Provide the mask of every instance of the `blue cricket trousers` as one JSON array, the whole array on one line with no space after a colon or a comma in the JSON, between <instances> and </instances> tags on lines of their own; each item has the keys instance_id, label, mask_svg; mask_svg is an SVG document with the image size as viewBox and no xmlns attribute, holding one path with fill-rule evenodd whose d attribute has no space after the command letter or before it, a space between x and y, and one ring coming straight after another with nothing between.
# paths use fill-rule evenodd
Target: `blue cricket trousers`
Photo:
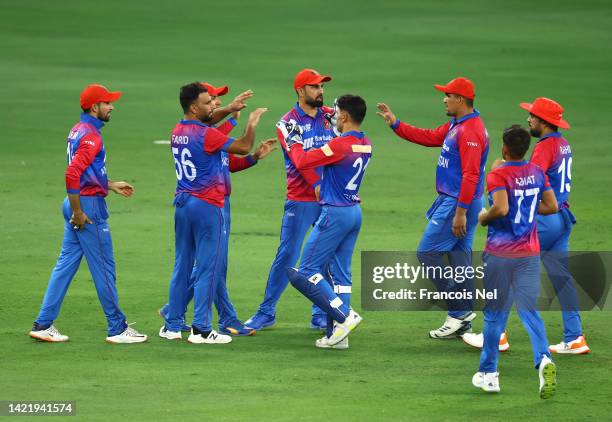
<instances>
[{"instance_id":1,"label":"blue cricket trousers","mask_svg":"<svg viewBox=\"0 0 612 422\"><path fill-rule=\"evenodd\" d=\"M480 358L480 372L497 372L500 334L505 330L512 303L516 304L518 314L529 335L532 347L534 366L538 368L543 356L550 356L544 323L537 309L537 300L540 288L540 256L535 256L516 258L500 257L485 253L483 257L485 268L484 287L487 292L497 291L497 300L487 300L484 311L484 343Z\"/></svg>"},{"instance_id":2,"label":"blue cricket trousers","mask_svg":"<svg viewBox=\"0 0 612 422\"><path fill-rule=\"evenodd\" d=\"M229 296L226 283L228 263L228 249L231 226L231 220L230 197L225 195L224 207L222 211L224 224L222 242L221 257L222 261L219 270L218 279L218 283L214 298L214 303L219 315L219 327L223 326L238 318L237 314ZM193 299L194 291L194 287L197 271L197 262L193 268L188 289L186 305L183 316L183 321L189 302ZM168 315L169 309L169 304L165 304L162 310L163 315Z\"/></svg>"},{"instance_id":3,"label":"blue cricket trousers","mask_svg":"<svg viewBox=\"0 0 612 422\"><path fill-rule=\"evenodd\" d=\"M174 202L175 208L175 264L169 290L169 310L166 320L166 329L173 331L180 331L189 297L190 279L196 260L198 264L195 271L195 281L193 286L194 312L193 326L201 331L211 331L212 305L219 278L219 271L222 265L223 243L223 230L224 226L222 209L186 193L177 194Z\"/></svg>"},{"instance_id":4,"label":"blue cricket trousers","mask_svg":"<svg viewBox=\"0 0 612 422\"><path fill-rule=\"evenodd\" d=\"M449 264L454 267L461 266L471 266L472 261L471 256L475 231L478 224L478 215L483 206L482 198L473 199L467 211L466 237L456 238L452 231L452 222L458 202L456 198L444 194L440 194L427 213L428 222L417 249L417 254L420 261L427 266L432 267L445 266L443 259L448 254ZM474 291L474 281L470 278L460 283L448 278L435 278L431 280L439 291ZM447 300L448 315L455 318L462 316L465 312L473 310L473 300Z\"/></svg>"},{"instance_id":5,"label":"blue cricket trousers","mask_svg":"<svg viewBox=\"0 0 612 422\"><path fill-rule=\"evenodd\" d=\"M259 312L272 316L276 313L276 305L280 297L288 285L287 268L295 266L299 259L304 239L308 231L316 222L321 212L321 206L316 202L305 202L286 200L280 235L280 244L270 270L266 286L263 300L259 307ZM319 308L313 305L312 314L324 314Z\"/></svg>"},{"instance_id":6,"label":"blue cricket trousers","mask_svg":"<svg viewBox=\"0 0 612 422\"><path fill-rule=\"evenodd\" d=\"M346 307L350 306L350 298L352 291L352 272L351 268L352 256L361 226L362 220L361 206L357 204L352 206L343 207L326 205L322 207L321 213L304 247L299 269L300 274L308 278L318 273L323 275L325 279L333 283L334 291Z\"/></svg>"},{"instance_id":7,"label":"blue cricket trousers","mask_svg":"<svg viewBox=\"0 0 612 422\"><path fill-rule=\"evenodd\" d=\"M89 217L93 224L86 224L83 230L79 231L75 230L69 222L72 212L68 198L64 200L62 210L65 222L64 227L64 235L61 252L50 278L40 311L35 323L42 328L48 328L58 316L66 293L79 267L81 259L84 255L90 270L99 299L108 322L108 335L113 336L122 333L127 327L125 316L119 307L116 280L115 266L110 229L107 220L109 215L104 198L95 196L80 196L82 211Z\"/></svg>"},{"instance_id":8,"label":"blue cricket trousers","mask_svg":"<svg viewBox=\"0 0 612 422\"><path fill-rule=\"evenodd\" d=\"M583 334L579 309L579 304L575 287L575 282L569 270L568 259L569 239L573 226L576 221L569 209L562 209L558 213L550 215L537 215L537 228L541 251L541 258L561 304L564 329L564 342L571 342Z\"/></svg>"}]
</instances>

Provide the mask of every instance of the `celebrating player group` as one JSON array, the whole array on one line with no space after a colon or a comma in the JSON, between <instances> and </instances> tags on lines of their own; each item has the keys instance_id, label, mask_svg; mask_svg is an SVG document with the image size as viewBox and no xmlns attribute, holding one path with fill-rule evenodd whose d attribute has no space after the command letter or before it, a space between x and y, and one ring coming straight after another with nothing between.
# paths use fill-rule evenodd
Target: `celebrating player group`
<instances>
[{"instance_id":1,"label":"celebrating player group","mask_svg":"<svg viewBox=\"0 0 612 422\"><path fill-rule=\"evenodd\" d=\"M372 143L360 128L368 110L364 98L349 94L338 97L330 108L323 105L324 86L332 78L306 68L296 75L293 86L298 102L276 123L277 139L264 139L254 149L256 128L267 108L257 108L248 115L242 135L232 135L253 92L244 91L223 107L221 98L229 92L228 86L216 87L206 82L194 82L180 87L179 100L184 117L171 131L170 151L174 161L177 185L174 197L175 261L167 296L160 294L162 325L158 336L165 340L180 340L186 332L189 344L225 344L235 336L249 336L276 323L276 304L289 283L312 302L311 327L326 333L314 343L317 348L349 349L349 335L363 320L351 306L353 253L362 223L359 190L372 156ZM427 266L470 266L476 226L487 226L484 287L499 294L485 303L483 333L473 333L471 324L477 317L472 300L447 300L448 312L444 324L428 333L432 339L461 339L471 346L482 349L479 367L471 382L486 392L499 392L498 354L511 348L505 328L513 303L530 337L541 399L552 397L556 390L556 367L551 358L553 353L581 354L590 352L583 333L574 283L568 267L569 236L576 221L569 208L572 159L571 147L559 130L569 128L560 104L543 96L519 106L528 112L528 128L512 124L501 134L501 156L485 175L485 166L489 152L489 135L475 105L475 86L469 79L460 77L434 88L441 92L449 121L434 129L421 129L398 119L386 103L377 103L378 114L396 135L412 143L441 148L436 170L436 198L426 214L428 221L417 249L419 260ZM67 143L66 198L63 203L64 235L61 252L50 278L38 316L29 335L40 341L61 342L69 340L53 324L84 254L108 323L107 343L146 343L147 337L129 325L119 306L112 244L105 198L109 190L129 198L135 190L128 182L110 180L106 172L102 129L122 94L93 83L81 91L81 119L69 132ZM277 140L281 147L287 176L287 191L278 246L257 312L244 322L239 318L226 287L230 225L230 173L250 169L276 149ZM539 294L541 262L547 271L563 308L564 336L561 342L550 346L536 303ZM474 289L474 282L442 277L431 279L440 293ZM530 159L525 160L532 136L538 139ZM193 301L193 319L189 325L185 313ZM213 328L213 303L218 313L218 326ZM483 203L485 188L488 194L488 210Z\"/></svg>"}]
</instances>

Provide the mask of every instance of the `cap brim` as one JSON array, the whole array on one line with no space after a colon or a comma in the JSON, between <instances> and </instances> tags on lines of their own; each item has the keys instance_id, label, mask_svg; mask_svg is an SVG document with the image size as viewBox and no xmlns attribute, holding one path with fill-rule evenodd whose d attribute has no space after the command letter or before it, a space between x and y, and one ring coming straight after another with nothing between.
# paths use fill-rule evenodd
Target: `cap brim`
<instances>
[{"instance_id":1,"label":"cap brim","mask_svg":"<svg viewBox=\"0 0 612 422\"><path fill-rule=\"evenodd\" d=\"M105 98L100 101L109 102L109 103L117 101L122 95L122 93L118 91L116 92L109 92L109 94L104 97Z\"/></svg>"},{"instance_id":2,"label":"cap brim","mask_svg":"<svg viewBox=\"0 0 612 422\"><path fill-rule=\"evenodd\" d=\"M220 96L226 95L229 91L229 87L227 86L222 86L218 88L217 88L215 92L215 95Z\"/></svg>"},{"instance_id":3,"label":"cap brim","mask_svg":"<svg viewBox=\"0 0 612 422\"><path fill-rule=\"evenodd\" d=\"M332 79L330 76L320 75L315 78L304 85L313 85L331 81Z\"/></svg>"},{"instance_id":4,"label":"cap brim","mask_svg":"<svg viewBox=\"0 0 612 422\"><path fill-rule=\"evenodd\" d=\"M532 105L532 103L521 103L519 104L520 108L521 108L529 112L530 112Z\"/></svg>"},{"instance_id":5,"label":"cap brim","mask_svg":"<svg viewBox=\"0 0 612 422\"><path fill-rule=\"evenodd\" d=\"M556 126L557 126L562 129L569 129L570 127L569 123L566 121L562 119L561 119L557 122Z\"/></svg>"},{"instance_id":6,"label":"cap brim","mask_svg":"<svg viewBox=\"0 0 612 422\"><path fill-rule=\"evenodd\" d=\"M439 91L445 93L447 93L447 87L446 85L442 85L434 84L434 88Z\"/></svg>"}]
</instances>

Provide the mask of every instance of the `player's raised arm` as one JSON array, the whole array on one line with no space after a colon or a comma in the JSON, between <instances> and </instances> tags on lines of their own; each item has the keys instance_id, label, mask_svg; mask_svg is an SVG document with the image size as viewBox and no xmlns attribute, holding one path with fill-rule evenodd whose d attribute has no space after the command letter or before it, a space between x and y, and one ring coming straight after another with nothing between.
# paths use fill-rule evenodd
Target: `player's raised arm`
<instances>
[{"instance_id":1,"label":"player's raised arm","mask_svg":"<svg viewBox=\"0 0 612 422\"><path fill-rule=\"evenodd\" d=\"M229 115L238 112L242 110L247 107L246 101L252 97L254 93L250 89L236 96L233 101L224 107L220 107L214 110L210 121L211 125L219 122Z\"/></svg>"},{"instance_id":2,"label":"player's raised arm","mask_svg":"<svg viewBox=\"0 0 612 422\"><path fill-rule=\"evenodd\" d=\"M253 166L260 160L264 158L277 148L273 145L277 142L273 137L269 139L261 142L257 149L249 155L240 157L233 154L229 154L229 169L232 173L244 170Z\"/></svg>"},{"instance_id":3,"label":"player's raised arm","mask_svg":"<svg viewBox=\"0 0 612 422\"><path fill-rule=\"evenodd\" d=\"M241 137L234 140L228 147L226 152L237 154L248 154L253 146L255 135L255 129L259 122L260 118L263 113L267 112L267 108L258 108L249 115L249 119L244 133Z\"/></svg>"},{"instance_id":4,"label":"player's raised arm","mask_svg":"<svg viewBox=\"0 0 612 422\"><path fill-rule=\"evenodd\" d=\"M446 123L434 129L422 129L405 123L400 121L385 103L378 103L377 106L378 110L377 115L384 119L391 129L399 136L407 141L429 147L438 147L442 146L446 135L449 129L450 123Z\"/></svg>"}]
</instances>

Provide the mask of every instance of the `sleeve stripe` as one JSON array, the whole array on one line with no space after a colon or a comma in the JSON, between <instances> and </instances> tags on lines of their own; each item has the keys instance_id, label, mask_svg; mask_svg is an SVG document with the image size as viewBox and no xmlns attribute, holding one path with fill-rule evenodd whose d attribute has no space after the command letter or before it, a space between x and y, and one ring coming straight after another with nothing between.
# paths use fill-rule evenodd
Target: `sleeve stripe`
<instances>
[{"instance_id":1,"label":"sleeve stripe","mask_svg":"<svg viewBox=\"0 0 612 422\"><path fill-rule=\"evenodd\" d=\"M324 154L324 155L328 157L333 155L333 151L332 150L329 146L328 144L327 144L322 147L321 146L321 150Z\"/></svg>"},{"instance_id":2,"label":"sleeve stripe","mask_svg":"<svg viewBox=\"0 0 612 422\"><path fill-rule=\"evenodd\" d=\"M364 153L371 153L372 149L372 146L370 145L352 145L352 150L353 152Z\"/></svg>"}]
</instances>

